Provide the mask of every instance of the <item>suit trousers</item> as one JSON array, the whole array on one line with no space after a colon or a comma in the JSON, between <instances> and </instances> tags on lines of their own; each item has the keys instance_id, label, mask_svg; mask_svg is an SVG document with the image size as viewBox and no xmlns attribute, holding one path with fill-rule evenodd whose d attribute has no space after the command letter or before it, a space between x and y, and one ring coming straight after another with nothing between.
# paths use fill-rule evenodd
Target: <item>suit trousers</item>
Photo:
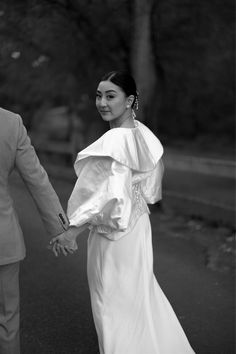
<instances>
[{"instance_id":1,"label":"suit trousers","mask_svg":"<svg viewBox=\"0 0 236 354\"><path fill-rule=\"evenodd\" d=\"M19 324L19 314L20 316L19 307L19 262L5 265L0 265L0 354L20 354Z\"/></svg>"}]
</instances>

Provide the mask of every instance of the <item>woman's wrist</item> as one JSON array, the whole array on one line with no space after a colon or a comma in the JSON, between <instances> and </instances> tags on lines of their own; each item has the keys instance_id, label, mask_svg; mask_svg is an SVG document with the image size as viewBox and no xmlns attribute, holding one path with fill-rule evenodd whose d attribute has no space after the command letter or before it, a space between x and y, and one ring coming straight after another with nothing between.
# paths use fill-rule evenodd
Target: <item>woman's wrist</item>
<instances>
[{"instance_id":1,"label":"woman's wrist","mask_svg":"<svg viewBox=\"0 0 236 354\"><path fill-rule=\"evenodd\" d=\"M66 233L66 239L71 240L75 240L79 234L85 230L88 226L88 224L86 224L79 226L75 226L73 225L69 226L69 228Z\"/></svg>"}]
</instances>

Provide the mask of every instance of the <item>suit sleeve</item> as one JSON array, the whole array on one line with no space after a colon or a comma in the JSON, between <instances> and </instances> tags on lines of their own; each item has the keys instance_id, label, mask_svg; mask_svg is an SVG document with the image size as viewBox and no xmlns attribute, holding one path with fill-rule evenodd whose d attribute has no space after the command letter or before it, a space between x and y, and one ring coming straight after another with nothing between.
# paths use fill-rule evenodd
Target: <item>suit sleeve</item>
<instances>
[{"instance_id":1,"label":"suit sleeve","mask_svg":"<svg viewBox=\"0 0 236 354\"><path fill-rule=\"evenodd\" d=\"M47 232L52 236L58 235L68 229L68 219L64 212L57 195L50 182L47 174L45 170L42 166L32 145L30 139L24 126L21 117L17 115L18 119L18 139L15 163L16 167L35 202Z\"/></svg>"}]
</instances>

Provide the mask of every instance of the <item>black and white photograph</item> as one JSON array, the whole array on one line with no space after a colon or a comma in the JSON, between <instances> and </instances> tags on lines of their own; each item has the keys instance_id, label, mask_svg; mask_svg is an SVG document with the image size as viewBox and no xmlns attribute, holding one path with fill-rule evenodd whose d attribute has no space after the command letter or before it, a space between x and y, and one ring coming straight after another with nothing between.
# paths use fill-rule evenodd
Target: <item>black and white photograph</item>
<instances>
[{"instance_id":1,"label":"black and white photograph","mask_svg":"<svg viewBox=\"0 0 236 354\"><path fill-rule=\"evenodd\" d=\"M235 325L235 183L236 179L235 142L235 5L233 0L200 0L0 0L0 354L236 354Z\"/></svg>"}]
</instances>

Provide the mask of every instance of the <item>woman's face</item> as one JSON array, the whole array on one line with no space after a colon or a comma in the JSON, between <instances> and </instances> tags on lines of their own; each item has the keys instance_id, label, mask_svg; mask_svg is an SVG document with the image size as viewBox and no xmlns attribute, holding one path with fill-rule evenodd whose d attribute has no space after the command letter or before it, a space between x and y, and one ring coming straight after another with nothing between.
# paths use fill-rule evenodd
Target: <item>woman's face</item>
<instances>
[{"instance_id":1,"label":"woman's face","mask_svg":"<svg viewBox=\"0 0 236 354\"><path fill-rule=\"evenodd\" d=\"M120 118L124 115L127 110L127 106L129 106L129 98L125 94L120 87L116 85L109 81L101 81L98 86L97 90L96 99L96 106L100 114L105 121L111 121L115 119Z\"/></svg>"}]
</instances>

